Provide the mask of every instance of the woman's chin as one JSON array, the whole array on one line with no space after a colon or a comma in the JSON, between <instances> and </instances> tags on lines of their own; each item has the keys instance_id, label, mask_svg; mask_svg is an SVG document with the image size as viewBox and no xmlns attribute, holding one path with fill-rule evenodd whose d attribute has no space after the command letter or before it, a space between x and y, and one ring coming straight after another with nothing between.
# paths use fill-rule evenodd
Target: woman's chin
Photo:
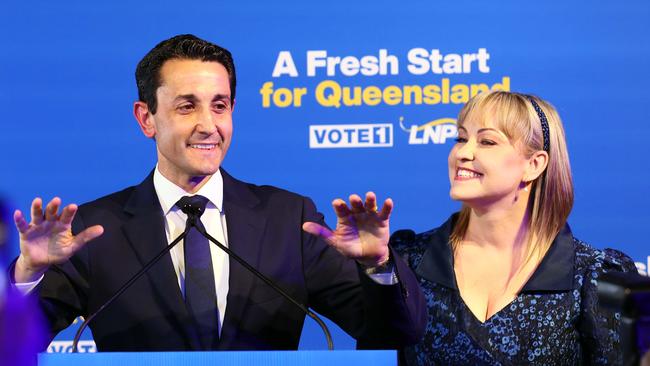
<instances>
[{"instance_id":1,"label":"woman's chin","mask_svg":"<svg viewBox=\"0 0 650 366\"><path fill-rule=\"evenodd\" d=\"M475 197L467 192L463 192L463 190L459 189L451 188L449 194L450 198L455 201L459 201L464 203L467 201L471 201Z\"/></svg>"}]
</instances>

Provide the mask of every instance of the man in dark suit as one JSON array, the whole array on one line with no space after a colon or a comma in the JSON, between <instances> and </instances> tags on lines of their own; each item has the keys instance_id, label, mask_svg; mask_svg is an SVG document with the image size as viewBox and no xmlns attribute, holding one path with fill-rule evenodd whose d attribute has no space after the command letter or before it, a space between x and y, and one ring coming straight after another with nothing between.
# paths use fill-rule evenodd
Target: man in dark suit
<instances>
[{"instance_id":1,"label":"man in dark suit","mask_svg":"<svg viewBox=\"0 0 650 366\"><path fill-rule=\"evenodd\" d=\"M162 41L144 57L135 70L140 100L134 104L134 114L145 136L155 139L159 163L143 183L80 206L68 205L58 214L62 202L56 197L43 209L41 199L33 200L30 223L19 210L13 215L21 238L21 253L13 269L14 282L23 292L37 294L54 334L70 324L76 316L92 314L150 259L183 231L186 217L178 203L183 196L192 196L205 210L200 220L209 233L275 281L299 301L332 319L365 347L394 348L418 341L424 329L424 303L415 278L401 260L392 256L386 243L389 233L387 223L393 203L388 199L378 213L375 196L367 193L365 203L356 195L350 197L351 208L341 199L333 202L338 218L337 230L329 231L309 199L277 188L248 184L234 179L220 167L231 141L236 80L233 62L229 51L188 34ZM125 351L227 349L297 349L305 314L214 246L197 237L186 238L90 324L99 351ZM359 237L356 227L368 228L369 237Z\"/></svg>"}]
</instances>

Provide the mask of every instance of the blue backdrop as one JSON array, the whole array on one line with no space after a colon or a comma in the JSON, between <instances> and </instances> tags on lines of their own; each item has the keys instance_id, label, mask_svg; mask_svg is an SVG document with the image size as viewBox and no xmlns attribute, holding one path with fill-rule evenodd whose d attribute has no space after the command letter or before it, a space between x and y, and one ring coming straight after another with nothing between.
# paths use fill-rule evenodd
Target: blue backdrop
<instances>
[{"instance_id":1,"label":"blue backdrop","mask_svg":"<svg viewBox=\"0 0 650 366\"><path fill-rule=\"evenodd\" d=\"M310 2L195 1L186 3L144 0L136 2L11 2L4 5L0 17L0 30L3 37L0 61L0 99L2 115L0 192L7 208L27 210L34 195L80 203L140 182L155 164L155 145L142 135L131 113L136 95L133 69L142 56L159 41L179 33L192 33L230 49L235 57L239 84L234 118L234 140L223 166L237 178L257 183L276 185L312 197L332 224L331 199L373 190L382 198L389 196L396 202L391 229L408 228L420 231L436 227L460 206L449 199L446 160L455 132L454 119L470 92L493 86L540 95L556 106L565 124L576 189L576 203L569 220L575 235L597 247L619 248L634 258L641 273L646 274L650 260L645 231L650 223L648 181L645 159L649 155L650 117L648 86L650 82L650 3L646 1L605 2L429 1L399 3L386 1L346 2L342 1ZM312 323L306 325L301 348L325 348L325 344ZM18 252L15 233L10 226L4 250L5 260ZM335 340L337 348L353 348L353 341L339 331ZM63 350L66 343L56 343L51 350Z\"/></svg>"}]
</instances>

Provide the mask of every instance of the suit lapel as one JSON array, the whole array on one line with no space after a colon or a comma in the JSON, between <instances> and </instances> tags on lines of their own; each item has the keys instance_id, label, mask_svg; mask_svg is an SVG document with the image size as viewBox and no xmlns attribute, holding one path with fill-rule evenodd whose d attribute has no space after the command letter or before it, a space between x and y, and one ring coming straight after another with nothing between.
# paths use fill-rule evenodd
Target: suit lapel
<instances>
[{"instance_id":1,"label":"suit lapel","mask_svg":"<svg viewBox=\"0 0 650 366\"><path fill-rule=\"evenodd\" d=\"M245 183L236 180L221 169L224 187L224 211L226 216L228 237L228 247L255 268L259 268L262 240L262 236L266 223L266 217L257 207L260 201L250 190ZM237 333L248 300L255 276L233 259L230 258L229 288L227 298L227 306L219 345L219 349L230 349L236 345Z\"/></svg>"},{"instance_id":2,"label":"suit lapel","mask_svg":"<svg viewBox=\"0 0 650 366\"><path fill-rule=\"evenodd\" d=\"M143 266L167 246L164 218L153 184L153 172L135 189L125 206L124 210L133 216L123 226L123 231L138 259ZM172 316L166 316L168 320L175 323L176 327L184 334L188 349L201 349L195 331L191 324L179 286L177 278L169 252L152 266L144 277L151 283L154 291L162 304L162 309L170 309ZM145 280L142 277L139 281Z\"/></svg>"}]
</instances>

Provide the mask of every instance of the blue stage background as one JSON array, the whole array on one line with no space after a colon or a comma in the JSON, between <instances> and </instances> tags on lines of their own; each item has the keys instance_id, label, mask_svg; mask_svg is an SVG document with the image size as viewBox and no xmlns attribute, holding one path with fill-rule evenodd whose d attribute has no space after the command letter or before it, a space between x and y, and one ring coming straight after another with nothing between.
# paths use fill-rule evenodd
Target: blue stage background
<instances>
[{"instance_id":1,"label":"blue stage background","mask_svg":"<svg viewBox=\"0 0 650 366\"><path fill-rule=\"evenodd\" d=\"M0 104L2 112L0 195L8 212L16 208L26 210L35 195L48 200L57 194L66 202L81 203L140 182L155 165L155 145L142 135L132 115L132 104L137 96L133 74L137 61L158 42L175 34L192 33L230 49L236 60L238 82L233 144L223 165L234 177L259 184L272 184L312 197L331 225L334 221L330 206L331 199L371 190L396 202L391 229L410 228L420 232L437 226L460 206L449 199L446 158L454 139L444 137L456 127L447 118L455 118L464 100L463 91L473 84L500 84L507 89L540 95L556 106L565 124L575 181L576 203L569 220L575 235L597 247L619 248L634 258L641 273L646 274L650 261L646 230L650 221L649 175L644 158L649 157L650 83L650 3L646 1L603 2L425 1L399 3L386 1L270 2L223 2L198 0L188 3L143 0L135 3L93 2L9 2L0 14L0 31L4 35L0 60ZM314 324L308 321L300 348L318 349L326 346ZM337 88L358 88L360 105L329 106L336 101ZM19 252L14 228L4 231L4 262ZM323 54L344 59L331 76L319 65ZM337 330L335 344L340 349L355 347L352 339ZM343 148L337 136L354 136L353 147ZM388 61L385 70L373 64L383 51ZM331 141L337 148L313 148L315 144ZM300 102L286 97L303 88ZM413 89L429 90L420 101ZM275 94L261 92L269 81ZM324 125L358 125L352 127L318 127ZM65 341L50 350L65 350ZM71 339L70 329L58 339ZM435 56L432 66L423 54ZM454 92L445 93L446 82ZM367 66L357 69L356 60ZM315 75L307 75L311 64Z\"/></svg>"}]
</instances>

